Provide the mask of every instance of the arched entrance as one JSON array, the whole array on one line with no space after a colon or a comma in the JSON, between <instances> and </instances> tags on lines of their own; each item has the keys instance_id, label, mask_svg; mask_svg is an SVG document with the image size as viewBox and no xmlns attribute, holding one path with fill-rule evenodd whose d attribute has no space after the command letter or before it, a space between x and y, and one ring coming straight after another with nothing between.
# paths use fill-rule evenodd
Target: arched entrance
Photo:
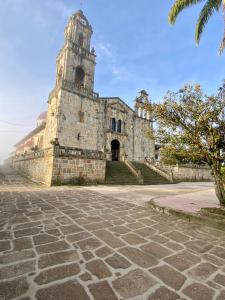
<instances>
[{"instance_id":1,"label":"arched entrance","mask_svg":"<svg viewBox=\"0 0 225 300\"><path fill-rule=\"evenodd\" d=\"M114 139L111 143L112 162L113 161L119 161L120 151L120 145L119 141L115 139L115 141Z\"/></svg>"}]
</instances>

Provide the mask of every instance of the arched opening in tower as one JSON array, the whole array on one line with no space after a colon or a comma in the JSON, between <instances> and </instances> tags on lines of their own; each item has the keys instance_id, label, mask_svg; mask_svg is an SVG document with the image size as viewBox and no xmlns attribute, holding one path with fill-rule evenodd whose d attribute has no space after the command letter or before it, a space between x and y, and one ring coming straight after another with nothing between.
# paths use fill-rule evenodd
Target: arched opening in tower
<instances>
[{"instance_id":1,"label":"arched opening in tower","mask_svg":"<svg viewBox=\"0 0 225 300\"><path fill-rule=\"evenodd\" d=\"M80 32L78 42L80 47L83 47L84 39L82 32L81 34Z\"/></svg>"},{"instance_id":2,"label":"arched opening in tower","mask_svg":"<svg viewBox=\"0 0 225 300\"><path fill-rule=\"evenodd\" d=\"M115 139L116 140L112 140L111 145L112 161L119 161L120 151L120 143L119 141Z\"/></svg>"},{"instance_id":3,"label":"arched opening in tower","mask_svg":"<svg viewBox=\"0 0 225 300\"><path fill-rule=\"evenodd\" d=\"M79 67L76 68L75 79L75 86L78 88L84 87L84 83L85 75L83 68L79 66Z\"/></svg>"}]
</instances>

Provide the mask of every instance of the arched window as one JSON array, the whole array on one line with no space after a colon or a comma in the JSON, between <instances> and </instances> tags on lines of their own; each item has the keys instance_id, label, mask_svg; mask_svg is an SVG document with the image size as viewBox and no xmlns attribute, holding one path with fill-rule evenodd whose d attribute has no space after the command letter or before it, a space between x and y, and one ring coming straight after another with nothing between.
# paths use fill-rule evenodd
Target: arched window
<instances>
[{"instance_id":1,"label":"arched window","mask_svg":"<svg viewBox=\"0 0 225 300\"><path fill-rule=\"evenodd\" d=\"M80 47L83 47L84 39L82 32L81 34L80 32L78 42Z\"/></svg>"},{"instance_id":2,"label":"arched window","mask_svg":"<svg viewBox=\"0 0 225 300\"><path fill-rule=\"evenodd\" d=\"M122 128L122 124L121 120L118 120L117 128L117 132L120 132L121 134Z\"/></svg>"},{"instance_id":3,"label":"arched window","mask_svg":"<svg viewBox=\"0 0 225 300\"><path fill-rule=\"evenodd\" d=\"M142 117L142 110L139 106L138 111L138 116L141 117Z\"/></svg>"},{"instance_id":4,"label":"arched window","mask_svg":"<svg viewBox=\"0 0 225 300\"><path fill-rule=\"evenodd\" d=\"M141 117L146 118L146 110L144 108L143 112L143 116Z\"/></svg>"},{"instance_id":5,"label":"arched window","mask_svg":"<svg viewBox=\"0 0 225 300\"><path fill-rule=\"evenodd\" d=\"M114 131L116 131L116 119L114 118L112 118L111 123L111 129Z\"/></svg>"},{"instance_id":6,"label":"arched window","mask_svg":"<svg viewBox=\"0 0 225 300\"><path fill-rule=\"evenodd\" d=\"M82 70L82 66L81 68L80 66L76 68L75 79L75 83L76 87L81 88L79 87L84 87L84 82L85 74L83 68Z\"/></svg>"}]
</instances>

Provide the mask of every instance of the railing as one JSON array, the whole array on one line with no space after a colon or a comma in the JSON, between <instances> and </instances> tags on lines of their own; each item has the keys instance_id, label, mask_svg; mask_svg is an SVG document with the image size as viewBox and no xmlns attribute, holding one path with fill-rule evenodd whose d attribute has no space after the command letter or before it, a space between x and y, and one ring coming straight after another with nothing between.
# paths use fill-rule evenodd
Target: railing
<instances>
[{"instance_id":1,"label":"railing","mask_svg":"<svg viewBox=\"0 0 225 300\"><path fill-rule=\"evenodd\" d=\"M93 159L98 159L102 160L105 159L105 156L103 152L95 150L89 150L76 148L70 147L66 147L57 145L55 146L54 147L54 155L57 156L70 156L82 158Z\"/></svg>"},{"instance_id":2,"label":"railing","mask_svg":"<svg viewBox=\"0 0 225 300\"><path fill-rule=\"evenodd\" d=\"M163 170L162 168L157 165L152 161L146 158L144 162L147 167L148 167L160 175L165 178L172 183L174 182L172 170L168 171Z\"/></svg>"},{"instance_id":3,"label":"railing","mask_svg":"<svg viewBox=\"0 0 225 300\"><path fill-rule=\"evenodd\" d=\"M43 150L38 150L28 153L15 154L15 155L11 157L11 159L13 162L16 161L32 159L36 158L40 158L46 156L51 155L53 154L53 150L51 146L50 148L42 149Z\"/></svg>"},{"instance_id":4,"label":"railing","mask_svg":"<svg viewBox=\"0 0 225 300\"><path fill-rule=\"evenodd\" d=\"M67 90L80 93L86 96L93 97L91 98L97 99L99 98L99 94L92 91L88 89L83 86L77 85L74 83L66 80L62 80L61 85L61 87Z\"/></svg>"},{"instance_id":5,"label":"railing","mask_svg":"<svg viewBox=\"0 0 225 300\"><path fill-rule=\"evenodd\" d=\"M137 178L139 183L142 184L143 184L143 182L144 180L140 170L135 167L131 162L125 159L124 162L126 165L130 170Z\"/></svg>"}]
</instances>

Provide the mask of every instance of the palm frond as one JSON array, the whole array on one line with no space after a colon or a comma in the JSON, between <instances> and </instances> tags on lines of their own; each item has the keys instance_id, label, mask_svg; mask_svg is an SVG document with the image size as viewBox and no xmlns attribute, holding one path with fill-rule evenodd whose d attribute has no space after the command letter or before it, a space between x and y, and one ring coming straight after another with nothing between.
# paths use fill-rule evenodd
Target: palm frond
<instances>
[{"instance_id":1,"label":"palm frond","mask_svg":"<svg viewBox=\"0 0 225 300\"><path fill-rule=\"evenodd\" d=\"M195 34L195 39L197 44L199 43L201 36L202 33L209 19L216 10L220 10L219 9L222 3L222 0L208 0L204 6L203 7L201 11L197 22Z\"/></svg>"},{"instance_id":2,"label":"palm frond","mask_svg":"<svg viewBox=\"0 0 225 300\"><path fill-rule=\"evenodd\" d=\"M176 0L170 11L168 18L168 20L170 24L174 24L178 15L180 14L180 12L184 10L184 9L203 1L204 0Z\"/></svg>"}]
</instances>

